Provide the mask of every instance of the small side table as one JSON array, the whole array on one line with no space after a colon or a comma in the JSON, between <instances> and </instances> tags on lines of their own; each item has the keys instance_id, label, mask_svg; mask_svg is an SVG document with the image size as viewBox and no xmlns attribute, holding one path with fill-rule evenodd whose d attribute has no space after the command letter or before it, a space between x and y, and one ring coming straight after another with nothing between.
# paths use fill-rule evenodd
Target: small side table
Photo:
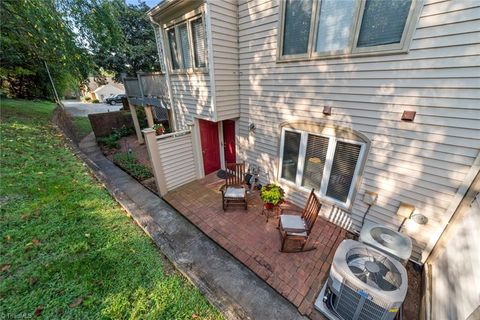
<instances>
[{"instance_id":1,"label":"small side table","mask_svg":"<svg viewBox=\"0 0 480 320\"><path fill-rule=\"evenodd\" d=\"M270 221L269 220L269 218L276 217L278 217L279 216L280 208L279 206L275 206L271 209L268 209L263 206L261 214L266 216L266 222Z\"/></svg>"}]
</instances>

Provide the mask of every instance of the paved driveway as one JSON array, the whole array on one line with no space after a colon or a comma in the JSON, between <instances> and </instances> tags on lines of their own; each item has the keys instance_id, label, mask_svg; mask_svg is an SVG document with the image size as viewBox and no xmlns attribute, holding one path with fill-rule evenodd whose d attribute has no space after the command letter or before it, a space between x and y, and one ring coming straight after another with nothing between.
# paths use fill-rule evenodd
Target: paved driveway
<instances>
[{"instance_id":1,"label":"paved driveway","mask_svg":"<svg viewBox=\"0 0 480 320\"><path fill-rule=\"evenodd\" d=\"M85 117L89 114L116 111L120 110L122 108L122 104L118 103L115 105L111 105L100 103L95 104L91 103L86 103L78 101L62 101L64 105L66 110L70 115L78 117Z\"/></svg>"}]
</instances>

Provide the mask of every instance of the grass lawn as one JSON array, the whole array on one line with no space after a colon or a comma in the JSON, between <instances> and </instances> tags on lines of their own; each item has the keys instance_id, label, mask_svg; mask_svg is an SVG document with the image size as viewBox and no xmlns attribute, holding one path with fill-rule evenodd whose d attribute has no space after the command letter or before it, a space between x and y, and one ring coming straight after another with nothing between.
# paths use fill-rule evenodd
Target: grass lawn
<instances>
[{"instance_id":1,"label":"grass lawn","mask_svg":"<svg viewBox=\"0 0 480 320\"><path fill-rule=\"evenodd\" d=\"M0 252L0 319L28 318L36 314L46 318L89 319L107 318L122 319L221 319L221 315L208 302L193 285L173 269L142 230L131 220L98 182L94 180L85 166L65 147L60 135L51 127L50 120L54 105L46 102L35 102L3 100L1 104L0 175L0 223L1 227Z\"/></svg>"},{"instance_id":2,"label":"grass lawn","mask_svg":"<svg viewBox=\"0 0 480 320\"><path fill-rule=\"evenodd\" d=\"M82 139L89 134L92 130L92 128L89 120L88 117L73 117L72 120L78 135L79 139Z\"/></svg>"}]
</instances>

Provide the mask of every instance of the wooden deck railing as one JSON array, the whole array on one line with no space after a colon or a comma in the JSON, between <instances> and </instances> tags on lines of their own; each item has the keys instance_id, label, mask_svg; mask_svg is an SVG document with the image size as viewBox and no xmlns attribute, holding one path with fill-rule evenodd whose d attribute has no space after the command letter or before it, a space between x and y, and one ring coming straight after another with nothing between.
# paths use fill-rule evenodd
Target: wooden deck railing
<instances>
[{"instance_id":1,"label":"wooden deck railing","mask_svg":"<svg viewBox=\"0 0 480 320\"><path fill-rule=\"evenodd\" d=\"M122 80L124 84L127 97L132 104L141 106L150 105L161 107L165 107L168 102L168 93L165 75L159 72L153 73L137 73L137 77L127 77Z\"/></svg>"}]
</instances>

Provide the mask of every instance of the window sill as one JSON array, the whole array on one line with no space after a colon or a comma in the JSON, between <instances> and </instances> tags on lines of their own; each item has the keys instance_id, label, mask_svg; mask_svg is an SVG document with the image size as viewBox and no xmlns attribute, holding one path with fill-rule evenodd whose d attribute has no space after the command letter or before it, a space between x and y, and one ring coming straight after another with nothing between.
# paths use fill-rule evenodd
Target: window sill
<instances>
[{"instance_id":1,"label":"window sill","mask_svg":"<svg viewBox=\"0 0 480 320\"><path fill-rule=\"evenodd\" d=\"M343 59L354 58L383 56L401 54L403 55L408 54L409 50L405 49L400 50L391 50L379 51L377 50L373 52L363 52L343 54L316 54L311 56L307 56L303 55L298 57L294 57L290 56L286 57L281 56L277 56L276 63L287 63L291 62L312 61L322 60Z\"/></svg>"},{"instance_id":2,"label":"window sill","mask_svg":"<svg viewBox=\"0 0 480 320\"><path fill-rule=\"evenodd\" d=\"M315 194L319 199L322 204L324 203L329 205L333 205L338 207L350 213L351 208L352 204L348 207L345 203L340 202L332 198L319 194L317 189L316 188L315 193ZM299 191L304 193L307 194L311 191L311 189L301 186L299 186L292 182L283 178L279 178L279 182Z\"/></svg>"},{"instance_id":3,"label":"window sill","mask_svg":"<svg viewBox=\"0 0 480 320\"><path fill-rule=\"evenodd\" d=\"M208 69L206 68L200 68L196 69L180 70L171 70L170 73L172 75L182 75L201 74L208 74Z\"/></svg>"}]
</instances>

